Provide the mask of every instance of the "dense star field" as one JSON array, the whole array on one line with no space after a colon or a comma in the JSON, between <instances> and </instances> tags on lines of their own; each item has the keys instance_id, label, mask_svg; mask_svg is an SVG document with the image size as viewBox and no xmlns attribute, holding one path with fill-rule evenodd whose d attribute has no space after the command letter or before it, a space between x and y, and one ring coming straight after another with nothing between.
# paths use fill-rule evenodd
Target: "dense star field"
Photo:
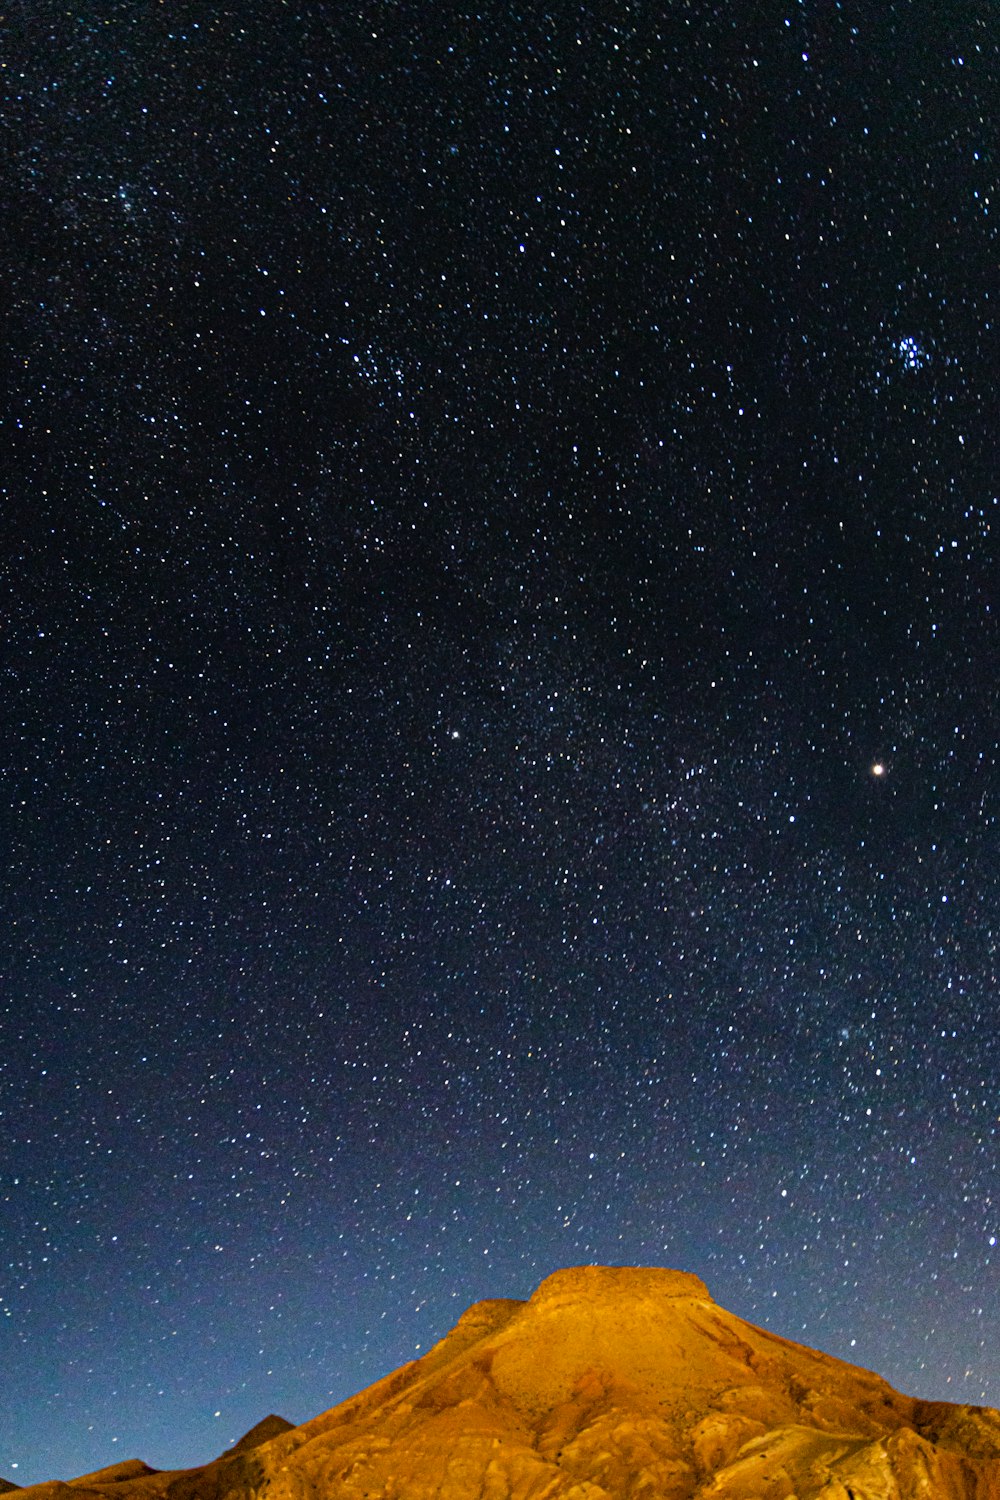
<instances>
[{"instance_id":1,"label":"dense star field","mask_svg":"<svg viewBox=\"0 0 1000 1500\"><path fill-rule=\"evenodd\" d=\"M1000 660L993 345L996 38L988 5L790 0L784 9L681 3L492 7L275 1L232 9L148 0L19 0L3 17L4 261L11 377L3 419L2 846L5 855L0 1034L0 1474L24 1484L139 1455L158 1467L207 1461L271 1409L300 1422L427 1348L476 1297L526 1294L554 1267L589 1261L688 1268L733 1312L880 1372L910 1394L1000 1404L997 664Z\"/></svg>"}]
</instances>

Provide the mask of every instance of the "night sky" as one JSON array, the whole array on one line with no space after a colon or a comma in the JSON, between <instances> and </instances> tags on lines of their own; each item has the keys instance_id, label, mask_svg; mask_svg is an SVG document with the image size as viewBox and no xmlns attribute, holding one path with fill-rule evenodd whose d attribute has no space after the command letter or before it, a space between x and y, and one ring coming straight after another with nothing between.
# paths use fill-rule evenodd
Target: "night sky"
<instances>
[{"instance_id":1,"label":"night sky","mask_svg":"<svg viewBox=\"0 0 1000 1500\"><path fill-rule=\"evenodd\" d=\"M0 1031L0 1474L24 1484L138 1456L159 1467L207 1461L270 1410L302 1422L427 1348L475 1298L527 1294L553 1267L593 1261L688 1268L733 1312L878 1371L911 1394L1000 1404L1000 1026L998 1022L998 508L994 453L996 23L989 4L792 0L783 8L644 1L510 6L273 0L231 8L147 0L14 0L2 20L2 260L10 379L3 409Z\"/></svg>"}]
</instances>

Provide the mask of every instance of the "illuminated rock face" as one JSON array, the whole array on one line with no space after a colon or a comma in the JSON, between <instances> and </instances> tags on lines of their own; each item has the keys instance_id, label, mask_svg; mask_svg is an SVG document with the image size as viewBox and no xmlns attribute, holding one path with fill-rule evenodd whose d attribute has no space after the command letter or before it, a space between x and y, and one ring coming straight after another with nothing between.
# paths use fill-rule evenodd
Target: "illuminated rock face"
<instances>
[{"instance_id":1,"label":"illuminated rock face","mask_svg":"<svg viewBox=\"0 0 1000 1500\"><path fill-rule=\"evenodd\" d=\"M333 1410L193 1471L89 1476L71 1486L44 1485L20 1492L28 1500L365 1500L914 1500L1000 1500L1000 1412L921 1401L902 1396L873 1374L753 1327L716 1306L699 1278L669 1270L587 1267L556 1272L527 1301L477 1303L432 1351Z\"/></svg>"}]
</instances>

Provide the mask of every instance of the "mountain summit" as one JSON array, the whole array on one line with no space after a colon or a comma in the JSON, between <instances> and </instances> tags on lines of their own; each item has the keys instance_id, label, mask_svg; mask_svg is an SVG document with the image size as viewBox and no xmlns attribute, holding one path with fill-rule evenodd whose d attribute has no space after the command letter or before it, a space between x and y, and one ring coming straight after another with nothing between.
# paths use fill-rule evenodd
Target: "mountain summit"
<instances>
[{"instance_id":1,"label":"mountain summit","mask_svg":"<svg viewBox=\"0 0 1000 1500\"><path fill-rule=\"evenodd\" d=\"M664 1269L584 1267L556 1272L527 1301L499 1300L474 1304L434 1349L346 1402L309 1422L244 1446L197 1470L100 1474L66 1485L51 1482L18 1492L18 1500L570 1500L1000 1500L1000 1412L989 1409L922 1401L901 1395L871 1373L748 1324L717 1306L697 1276Z\"/></svg>"}]
</instances>

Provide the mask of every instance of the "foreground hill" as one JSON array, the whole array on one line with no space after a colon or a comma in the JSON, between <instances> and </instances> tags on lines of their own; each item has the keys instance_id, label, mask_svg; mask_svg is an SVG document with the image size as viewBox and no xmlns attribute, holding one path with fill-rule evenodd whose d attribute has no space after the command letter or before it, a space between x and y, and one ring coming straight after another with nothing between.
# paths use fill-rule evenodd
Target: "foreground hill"
<instances>
[{"instance_id":1,"label":"foreground hill","mask_svg":"<svg viewBox=\"0 0 1000 1500\"><path fill-rule=\"evenodd\" d=\"M200 1469L153 1473L135 1461L67 1484L49 1483L18 1491L20 1500L574 1500L1000 1500L1000 1413L989 1409L920 1401L898 1394L878 1376L757 1328L718 1308L698 1277L667 1270L587 1267L556 1272L527 1301L491 1301L474 1305L433 1350L345 1403L296 1428L268 1418L233 1451Z\"/></svg>"}]
</instances>

